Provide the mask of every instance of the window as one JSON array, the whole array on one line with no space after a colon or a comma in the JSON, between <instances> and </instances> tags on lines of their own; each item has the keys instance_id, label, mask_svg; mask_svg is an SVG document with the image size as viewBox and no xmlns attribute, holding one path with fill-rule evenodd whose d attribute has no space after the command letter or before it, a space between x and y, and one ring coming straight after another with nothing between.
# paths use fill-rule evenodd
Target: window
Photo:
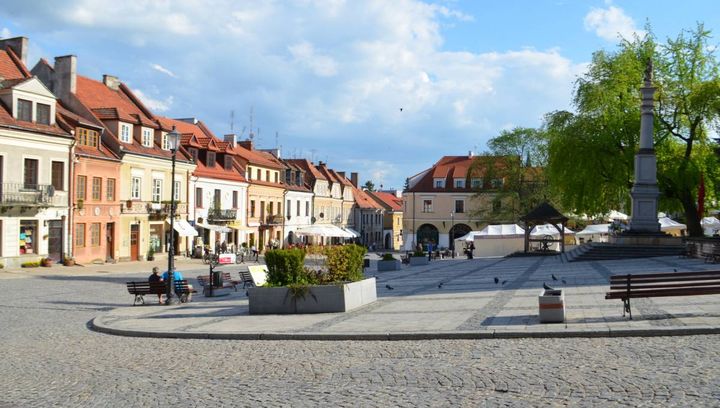
<instances>
[{"instance_id":1,"label":"window","mask_svg":"<svg viewBox=\"0 0 720 408\"><path fill-rule=\"evenodd\" d=\"M268 206L269 206L268 210L268 214L271 215L275 214L274 213L273 208L274 210L274 204L273 202L269 202Z\"/></svg>"},{"instance_id":2,"label":"window","mask_svg":"<svg viewBox=\"0 0 720 408\"><path fill-rule=\"evenodd\" d=\"M422 212L429 213L429 212L433 212L433 204L432 200L428 199L424 199L423 202L423 207Z\"/></svg>"},{"instance_id":3,"label":"window","mask_svg":"<svg viewBox=\"0 0 720 408\"><path fill-rule=\"evenodd\" d=\"M501 179L493 179L491 182L492 187L495 188L501 188L503 185L503 180Z\"/></svg>"},{"instance_id":4,"label":"window","mask_svg":"<svg viewBox=\"0 0 720 408\"><path fill-rule=\"evenodd\" d=\"M207 167L214 167L215 165L216 160L216 156L215 152L212 152L208 151L207 154Z\"/></svg>"},{"instance_id":5,"label":"window","mask_svg":"<svg viewBox=\"0 0 720 408\"><path fill-rule=\"evenodd\" d=\"M279 182L279 174L278 172L274 172L274 182L277 183Z\"/></svg>"},{"instance_id":6,"label":"window","mask_svg":"<svg viewBox=\"0 0 720 408\"><path fill-rule=\"evenodd\" d=\"M257 176L256 178L259 182L261 179L261 170L259 169L257 169L256 174Z\"/></svg>"},{"instance_id":7,"label":"window","mask_svg":"<svg viewBox=\"0 0 720 408\"><path fill-rule=\"evenodd\" d=\"M64 191L64 162L52 161L51 168L52 173L51 176L51 181L52 185L56 191Z\"/></svg>"},{"instance_id":8,"label":"window","mask_svg":"<svg viewBox=\"0 0 720 408\"><path fill-rule=\"evenodd\" d=\"M92 223L90 226L90 246L96 247L100 245L100 237L101 227L100 223Z\"/></svg>"},{"instance_id":9,"label":"window","mask_svg":"<svg viewBox=\"0 0 720 408\"><path fill-rule=\"evenodd\" d=\"M99 133L96 131L83 128L76 128L77 139L79 144L94 147L98 147L99 139Z\"/></svg>"},{"instance_id":10,"label":"window","mask_svg":"<svg viewBox=\"0 0 720 408\"><path fill-rule=\"evenodd\" d=\"M107 201L114 201L115 189L115 179L113 178L109 178L107 179L106 188L106 197Z\"/></svg>"},{"instance_id":11,"label":"window","mask_svg":"<svg viewBox=\"0 0 720 408\"><path fill-rule=\"evenodd\" d=\"M265 213L265 203L264 201L260 201L260 218L263 219L264 219Z\"/></svg>"},{"instance_id":12,"label":"window","mask_svg":"<svg viewBox=\"0 0 720 408\"><path fill-rule=\"evenodd\" d=\"M86 181L87 177L83 175L78 175L77 177L76 190L76 199L79 200L85 200L86 198Z\"/></svg>"},{"instance_id":13,"label":"window","mask_svg":"<svg viewBox=\"0 0 720 408\"><path fill-rule=\"evenodd\" d=\"M300 211L301 204L300 200L297 200L296 205L296 215L299 216L301 215L301 209Z\"/></svg>"},{"instance_id":14,"label":"window","mask_svg":"<svg viewBox=\"0 0 720 408\"><path fill-rule=\"evenodd\" d=\"M28 100L18 99L17 115L17 119L23 121L32 122L32 102Z\"/></svg>"},{"instance_id":15,"label":"window","mask_svg":"<svg viewBox=\"0 0 720 408\"><path fill-rule=\"evenodd\" d=\"M482 179L480 178L475 178L471 179L471 186L473 189L477 189L482 188Z\"/></svg>"},{"instance_id":16,"label":"window","mask_svg":"<svg viewBox=\"0 0 720 408\"><path fill-rule=\"evenodd\" d=\"M285 172L284 177L284 181L288 184L292 184L292 173L290 169L286 169Z\"/></svg>"},{"instance_id":17,"label":"window","mask_svg":"<svg viewBox=\"0 0 720 408\"><path fill-rule=\"evenodd\" d=\"M37 189L38 179L38 159L30 159L26 158L24 161L24 189Z\"/></svg>"},{"instance_id":18,"label":"window","mask_svg":"<svg viewBox=\"0 0 720 408\"><path fill-rule=\"evenodd\" d=\"M142 128L142 142L143 146L148 147L152 147L153 145L153 140L152 129Z\"/></svg>"},{"instance_id":19,"label":"window","mask_svg":"<svg viewBox=\"0 0 720 408\"><path fill-rule=\"evenodd\" d=\"M266 170L266 181L269 181L267 182L271 181L270 172L269 170Z\"/></svg>"},{"instance_id":20,"label":"window","mask_svg":"<svg viewBox=\"0 0 720 408\"><path fill-rule=\"evenodd\" d=\"M255 200L251 200L250 203L250 215L251 217L255 217Z\"/></svg>"},{"instance_id":21,"label":"window","mask_svg":"<svg viewBox=\"0 0 720 408\"><path fill-rule=\"evenodd\" d=\"M162 135L162 146L161 146L163 150L170 150L170 145L169 140L167 136L167 133L163 132ZM195 152L192 159L196 160L197 156L197 151L196 147L191 149L191 153L192 155L192 150L195 150Z\"/></svg>"},{"instance_id":22,"label":"window","mask_svg":"<svg viewBox=\"0 0 720 408\"><path fill-rule=\"evenodd\" d=\"M310 205L309 201L306 201L305 206L305 212L306 216L309 216L310 211L309 210L309 205Z\"/></svg>"},{"instance_id":23,"label":"window","mask_svg":"<svg viewBox=\"0 0 720 408\"><path fill-rule=\"evenodd\" d=\"M225 154L224 157L224 166L225 170L231 170L232 168L232 156Z\"/></svg>"},{"instance_id":24,"label":"window","mask_svg":"<svg viewBox=\"0 0 720 408\"><path fill-rule=\"evenodd\" d=\"M162 195L162 188L163 180L161 179L155 178L153 179L152 192L152 201L155 202L159 203L161 201Z\"/></svg>"},{"instance_id":25,"label":"window","mask_svg":"<svg viewBox=\"0 0 720 408\"><path fill-rule=\"evenodd\" d=\"M232 205L233 209L237 209L238 207L238 191L233 191L232 194Z\"/></svg>"},{"instance_id":26,"label":"window","mask_svg":"<svg viewBox=\"0 0 720 408\"><path fill-rule=\"evenodd\" d=\"M291 201L289 200L287 200L286 205L286 211L287 217L290 217L291 215Z\"/></svg>"},{"instance_id":27,"label":"window","mask_svg":"<svg viewBox=\"0 0 720 408\"><path fill-rule=\"evenodd\" d=\"M141 198L141 178L139 177L132 177L131 186L131 199L138 200L142 199Z\"/></svg>"},{"instance_id":28,"label":"window","mask_svg":"<svg viewBox=\"0 0 720 408\"><path fill-rule=\"evenodd\" d=\"M281 203L279 200L277 203L277 210L276 215L282 215L281 207Z\"/></svg>"},{"instance_id":29,"label":"window","mask_svg":"<svg viewBox=\"0 0 720 408\"><path fill-rule=\"evenodd\" d=\"M198 159L198 149L196 148L190 148L189 151L192 158L192 161L196 163ZM168 150L170 149L165 149Z\"/></svg>"},{"instance_id":30,"label":"window","mask_svg":"<svg viewBox=\"0 0 720 408\"><path fill-rule=\"evenodd\" d=\"M195 195L195 204L196 208L203 208L203 189L201 188L196 188Z\"/></svg>"},{"instance_id":31,"label":"window","mask_svg":"<svg viewBox=\"0 0 720 408\"><path fill-rule=\"evenodd\" d=\"M464 188L465 186L465 179L455 179L455 188Z\"/></svg>"},{"instance_id":32,"label":"window","mask_svg":"<svg viewBox=\"0 0 720 408\"><path fill-rule=\"evenodd\" d=\"M100 201L101 199L101 194L102 178L98 177L93 177L92 182L92 200L96 201Z\"/></svg>"},{"instance_id":33,"label":"window","mask_svg":"<svg viewBox=\"0 0 720 408\"><path fill-rule=\"evenodd\" d=\"M50 125L51 121L50 120L50 115L51 109L50 105L38 103L36 106L37 112L36 111L37 116L36 120L38 124Z\"/></svg>"},{"instance_id":34,"label":"window","mask_svg":"<svg viewBox=\"0 0 720 408\"><path fill-rule=\"evenodd\" d=\"M296 178L295 183L297 185L302 185L302 173L298 171L296 174Z\"/></svg>"},{"instance_id":35,"label":"window","mask_svg":"<svg viewBox=\"0 0 720 408\"><path fill-rule=\"evenodd\" d=\"M85 245L85 223L77 223L75 229L75 246L78 247L84 247Z\"/></svg>"},{"instance_id":36,"label":"window","mask_svg":"<svg viewBox=\"0 0 720 408\"><path fill-rule=\"evenodd\" d=\"M216 209L220 209L221 207L221 190L219 189L215 189L214 192L213 203L213 207Z\"/></svg>"},{"instance_id":37,"label":"window","mask_svg":"<svg viewBox=\"0 0 720 408\"><path fill-rule=\"evenodd\" d=\"M464 200L455 200L455 213L464 213Z\"/></svg>"},{"instance_id":38,"label":"window","mask_svg":"<svg viewBox=\"0 0 720 408\"><path fill-rule=\"evenodd\" d=\"M127 143L131 143L130 134L130 125L120 123L120 138L121 142Z\"/></svg>"},{"instance_id":39,"label":"window","mask_svg":"<svg viewBox=\"0 0 720 408\"><path fill-rule=\"evenodd\" d=\"M174 193L173 200L176 201L180 201L181 191L181 182L177 180L175 180L174 183Z\"/></svg>"},{"instance_id":40,"label":"window","mask_svg":"<svg viewBox=\"0 0 720 408\"><path fill-rule=\"evenodd\" d=\"M445 179L437 178L438 179L434 179L434 187L437 188L444 188L445 186Z\"/></svg>"}]
</instances>

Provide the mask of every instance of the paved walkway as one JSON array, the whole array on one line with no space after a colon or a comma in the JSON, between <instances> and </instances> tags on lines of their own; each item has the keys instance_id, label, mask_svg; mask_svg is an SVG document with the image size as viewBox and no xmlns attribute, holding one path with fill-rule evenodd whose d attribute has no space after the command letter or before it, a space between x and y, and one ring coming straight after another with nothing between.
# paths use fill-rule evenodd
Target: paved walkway
<instances>
[{"instance_id":1,"label":"paved walkway","mask_svg":"<svg viewBox=\"0 0 720 408\"><path fill-rule=\"evenodd\" d=\"M556 257L517 258L433 261L429 266L404 267L399 271L377 273L374 261L365 274L377 277L378 301L347 313L299 315L249 315L247 298L242 290L223 297L207 298L197 294L191 303L171 307L154 305L116 308L93 319L95 330L114 334L156 337L245 339L361 339L372 340L492 338L515 337L579 337L679 335L720 333L720 295L643 299L633 300L633 320L622 317L622 301L603 299L612 274L710 270L718 267L700 260L669 257L616 261L563 263ZM566 322L559 324L540 324L537 317L537 297L544 283L565 290ZM179 270L203 267L194 260L187 263L178 262ZM234 273L238 266L222 267ZM194 273L186 272L186 278L195 277ZM128 294L128 306L133 298Z\"/></svg>"}]
</instances>

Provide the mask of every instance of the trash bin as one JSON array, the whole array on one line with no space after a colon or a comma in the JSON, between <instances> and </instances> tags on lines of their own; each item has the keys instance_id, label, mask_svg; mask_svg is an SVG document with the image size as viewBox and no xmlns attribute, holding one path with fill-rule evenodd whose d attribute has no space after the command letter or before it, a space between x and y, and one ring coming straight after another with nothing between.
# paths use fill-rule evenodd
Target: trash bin
<instances>
[{"instance_id":1,"label":"trash bin","mask_svg":"<svg viewBox=\"0 0 720 408\"><path fill-rule=\"evenodd\" d=\"M223 286L222 281L221 272L219 271L213 271L212 274L212 286L218 288L219 288Z\"/></svg>"},{"instance_id":2,"label":"trash bin","mask_svg":"<svg viewBox=\"0 0 720 408\"><path fill-rule=\"evenodd\" d=\"M561 323L565 321L565 309L564 294L562 290L549 290L543 289L538 298L539 304L539 319L541 323Z\"/></svg>"},{"instance_id":3,"label":"trash bin","mask_svg":"<svg viewBox=\"0 0 720 408\"><path fill-rule=\"evenodd\" d=\"M363 268L369 268L370 266L370 259L363 259Z\"/></svg>"}]
</instances>

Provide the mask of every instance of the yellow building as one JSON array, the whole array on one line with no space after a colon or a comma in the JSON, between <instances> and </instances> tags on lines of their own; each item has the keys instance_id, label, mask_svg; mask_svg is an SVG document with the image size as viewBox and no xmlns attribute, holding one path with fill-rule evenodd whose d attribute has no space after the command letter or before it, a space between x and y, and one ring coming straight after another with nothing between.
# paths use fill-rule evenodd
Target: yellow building
<instances>
[{"instance_id":1,"label":"yellow building","mask_svg":"<svg viewBox=\"0 0 720 408\"><path fill-rule=\"evenodd\" d=\"M385 208L383 219L383 245L385 249L401 250L403 245L403 213L404 205L402 197L399 193L394 193L384 192L370 192L367 194Z\"/></svg>"}]
</instances>

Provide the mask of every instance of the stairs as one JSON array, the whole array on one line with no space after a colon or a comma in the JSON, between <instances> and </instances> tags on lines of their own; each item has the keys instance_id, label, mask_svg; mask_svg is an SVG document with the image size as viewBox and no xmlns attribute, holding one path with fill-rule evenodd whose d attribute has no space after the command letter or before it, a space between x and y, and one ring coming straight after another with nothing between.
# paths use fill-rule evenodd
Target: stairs
<instances>
[{"instance_id":1,"label":"stairs","mask_svg":"<svg viewBox=\"0 0 720 408\"><path fill-rule=\"evenodd\" d=\"M562 262L569 262L594 261L639 258L643 258L680 255L684 249L684 245L636 245L620 244L598 243L590 243L578 247L567 253L562 255Z\"/></svg>"}]
</instances>

